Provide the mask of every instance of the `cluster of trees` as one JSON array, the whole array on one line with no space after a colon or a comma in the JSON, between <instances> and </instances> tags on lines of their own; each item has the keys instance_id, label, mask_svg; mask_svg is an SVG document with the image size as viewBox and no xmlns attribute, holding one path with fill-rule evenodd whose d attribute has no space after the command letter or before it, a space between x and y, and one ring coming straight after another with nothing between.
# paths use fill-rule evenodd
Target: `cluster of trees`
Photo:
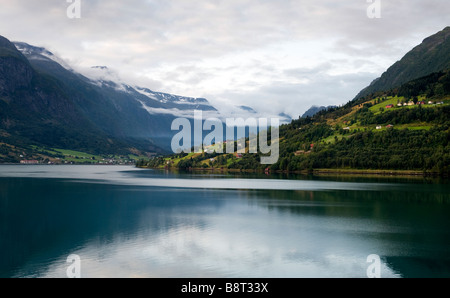
<instances>
[{"instance_id":1,"label":"cluster of trees","mask_svg":"<svg viewBox=\"0 0 450 298\"><path fill-rule=\"evenodd\" d=\"M395 109L386 113L373 114L366 106L357 112L353 121L358 121L361 125L384 124L406 124L416 122L425 122L439 124L443 124L449 121L450 110L450 106L444 106L437 108L422 108L422 106L418 106L417 108L409 109Z\"/></svg>"},{"instance_id":2,"label":"cluster of trees","mask_svg":"<svg viewBox=\"0 0 450 298\"><path fill-rule=\"evenodd\" d=\"M11 148L7 146L2 144L1 146L0 144L0 162L8 162L15 163L19 161L17 157L17 156L10 156Z\"/></svg>"},{"instance_id":3,"label":"cluster of trees","mask_svg":"<svg viewBox=\"0 0 450 298\"><path fill-rule=\"evenodd\" d=\"M266 165L261 164L261 155L259 154L244 154L241 159L236 159L227 167L231 169L250 170L263 170L268 166Z\"/></svg>"},{"instance_id":4,"label":"cluster of trees","mask_svg":"<svg viewBox=\"0 0 450 298\"><path fill-rule=\"evenodd\" d=\"M136 162L136 166L142 168L142 167L157 168L164 165L165 163L165 158L161 157L158 157L147 160L142 159Z\"/></svg>"},{"instance_id":5,"label":"cluster of trees","mask_svg":"<svg viewBox=\"0 0 450 298\"><path fill-rule=\"evenodd\" d=\"M1 146L0 144L0 154L4 155L8 155L8 154L10 150L7 146L2 144Z\"/></svg>"},{"instance_id":6,"label":"cluster of trees","mask_svg":"<svg viewBox=\"0 0 450 298\"><path fill-rule=\"evenodd\" d=\"M420 170L446 173L450 172L450 125L428 130L399 130L391 129L380 132L365 131L357 133L348 138L344 138L331 145L316 145L310 154L295 155L291 150L282 150L278 163L272 166L272 170L294 171L309 170L316 168L333 168L411 170ZM301 147L302 143L296 146Z\"/></svg>"},{"instance_id":7,"label":"cluster of trees","mask_svg":"<svg viewBox=\"0 0 450 298\"><path fill-rule=\"evenodd\" d=\"M168 158L160 157L154 158L150 160L140 160L136 163L138 167L145 167L156 168L165 166L172 167L176 166L177 168L185 170L193 168L197 168L226 167L229 160L237 160L233 154L205 153L189 157L187 153L181 153L179 154L175 154ZM175 166L175 160L179 160Z\"/></svg>"},{"instance_id":8,"label":"cluster of trees","mask_svg":"<svg viewBox=\"0 0 450 298\"><path fill-rule=\"evenodd\" d=\"M225 155L216 153L203 153L197 156L185 159L181 159L178 163L177 167L180 169L201 168L221 167L225 167L229 158L233 158L232 154Z\"/></svg>"},{"instance_id":9,"label":"cluster of trees","mask_svg":"<svg viewBox=\"0 0 450 298\"><path fill-rule=\"evenodd\" d=\"M403 96L409 98L416 97L420 95L424 95L428 98L439 97L450 94L450 70L434 73L419 79L411 81L401 86L397 91L397 96Z\"/></svg>"}]
</instances>

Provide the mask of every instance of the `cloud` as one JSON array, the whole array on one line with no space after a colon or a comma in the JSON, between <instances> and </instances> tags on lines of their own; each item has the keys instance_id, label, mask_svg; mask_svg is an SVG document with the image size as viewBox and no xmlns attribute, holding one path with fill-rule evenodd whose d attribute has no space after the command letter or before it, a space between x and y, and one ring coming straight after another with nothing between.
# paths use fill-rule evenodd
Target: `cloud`
<instances>
[{"instance_id":1,"label":"cloud","mask_svg":"<svg viewBox=\"0 0 450 298\"><path fill-rule=\"evenodd\" d=\"M297 118L303 114L307 109L313 105L338 105L347 103L350 100L360 91L360 86L367 86L374 78L374 74L370 73L331 75L325 73L311 76L310 80L307 84L289 83L282 81L276 81L257 89L252 92L226 92L220 95L222 99L221 104L223 110L231 102L244 103L258 111L261 116L268 117L276 116L280 113L285 113L293 118Z\"/></svg>"},{"instance_id":2,"label":"cloud","mask_svg":"<svg viewBox=\"0 0 450 298\"><path fill-rule=\"evenodd\" d=\"M439 31L449 24L450 7L447 0L381 0L381 19L368 19L366 11L370 4L365 0L345 1L325 0L309 1L287 0L268 1L256 0L206 0L202 1L180 0L141 0L119 1L81 0L81 19L68 19L66 13L68 3L64 0L29 1L25 0L0 0L0 34L10 39L45 47L70 63L75 69L88 68L95 65L105 65L118 71L122 80L159 91L194 97L205 97L217 105L248 105L258 110L269 110L299 115L312 104L337 104L350 100L364 87L426 37Z\"/></svg>"}]
</instances>

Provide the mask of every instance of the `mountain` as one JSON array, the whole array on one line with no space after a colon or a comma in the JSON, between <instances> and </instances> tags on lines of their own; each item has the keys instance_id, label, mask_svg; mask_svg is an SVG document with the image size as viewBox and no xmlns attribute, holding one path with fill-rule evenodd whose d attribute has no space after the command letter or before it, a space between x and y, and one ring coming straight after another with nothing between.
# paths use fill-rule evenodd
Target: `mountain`
<instances>
[{"instance_id":1,"label":"mountain","mask_svg":"<svg viewBox=\"0 0 450 298\"><path fill-rule=\"evenodd\" d=\"M313 116L300 118L279 127L279 157L277 162L269 166L260 164L261 154L248 153L240 155L222 154L203 154L177 155L139 163L143 167L167 167L168 163L181 169L188 168L210 168L268 172L335 173L353 174L418 175L450 175L450 65L450 49L447 45L448 27L445 30L425 40L423 44L415 48L410 54L388 70L382 77L391 76L392 88L352 100L340 107L329 107L317 113L321 108L312 108ZM410 70L416 68L428 66L424 76L411 75L406 76ZM410 55L415 55L410 62ZM388 88L386 83L382 88Z\"/></svg>"},{"instance_id":2,"label":"mountain","mask_svg":"<svg viewBox=\"0 0 450 298\"><path fill-rule=\"evenodd\" d=\"M392 66L369 86L364 89L356 96L356 100L376 92L389 90L398 87L407 82L437 72L445 70L450 68L450 26L437 33L427 38L419 45L406 54L403 58Z\"/></svg>"},{"instance_id":3,"label":"mountain","mask_svg":"<svg viewBox=\"0 0 450 298\"><path fill-rule=\"evenodd\" d=\"M258 112L254 109L252 107L246 106L237 106L234 113L232 115L238 114L238 116L242 116L241 114L252 116L254 117L258 115ZM281 124L282 123L288 123L292 121L292 117L288 115L285 113L280 113L277 115L276 115L279 119Z\"/></svg>"},{"instance_id":4,"label":"mountain","mask_svg":"<svg viewBox=\"0 0 450 298\"><path fill-rule=\"evenodd\" d=\"M257 114L257 110L256 112L253 108L246 106L239 106L237 107L238 109L251 114Z\"/></svg>"},{"instance_id":5,"label":"mountain","mask_svg":"<svg viewBox=\"0 0 450 298\"><path fill-rule=\"evenodd\" d=\"M342 107L327 110L310 118L302 118L280 128L280 157L278 162L270 168L275 171L329 171L387 173L394 173L398 171L407 171L411 174L450 174L450 68L448 70L432 74L406 83L395 89L387 90L388 95L382 95L350 102Z\"/></svg>"},{"instance_id":6,"label":"mountain","mask_svg":"<svg viewBox=\"0 0 450 298\"><path fill-rule=\"evenodd\" d=\"M94 123L84 116L81 110L64 89L60 81L38 72L24 55L16 49L14 45L4 38L1 38L0 47L0 121L1 142L14 145L28 145L32 144L57 145L63 148L69 146L80 149L87 149L95 144L107 150L114 150L126 146L117 139L108 140L108 136L99 129Z\"/></svg>"},{"instance_id":7,"label":"mountain","mask_svg":"<svg viewBox=\"0 0 450 298\"><path fill-rule=\"evenodd\" d=\"M322 111L326 110L330 108L334 108L337 106L326 106L328 107L322 106L313 106L305 112L301 117L301 118L312 117L318 113Z\"/></svg>"},{"instance_id":8,"label":"mountain","mask_svg":"<svg viewBox=\"0 0 450 298\"><path fill-rule=\"evenodd\" d=\"M168 152L170 145L170 141L174 132L170 130L172 121L178 117L193 117L195 110L201 110L214 115L218 112L206 99L180 96L154 91L144 87L134 86L123 83L114 73L104 66L96 66L86 75L76 72L60 58L44 48L34 46L21 42L12 43L4 37L0 37L0 143L24 147L31 146L70 149L93 153L135 153L143 154Z\"/></svg>"},{"instance_id":9,"label":"mountain","mask_svg":"<svg viewBox=\"0 0 450 298\"><path fill-rule=\"evenodd\" d=\"M364 100L352 101L341 107L330 108L307 118L302 118L280 126L279 137L279 157L277 162L268 166L260 163L261 154L246 153L241 156L230 154L205 153L177 155L154 159L147 162L139 162L138 167L167 168L167 162L178 169L202 168L210 168L248 171L275 172L324 173L401 175L450 175L450 69L408 82L395 89L387 90L391 95L383 95ZM429 90L435 90L432 94Z\"/></svg>"},{"instance_id":10,"label":"mountain","mask_svg":"<svg viewBox=\"0 0 450 298\"><path fill-rule=\"evenodd\" d=\"M92 89L93 88L101 95L110 99L114 99L114 105L121 110L126 110L126 107L118 107L122 103L127 104L130 109L130 103L139 106L139 112L145 111L149 114L159 116L154 118L163 118L168 115L170 119L169 125L159 122L163 119L157 119L150 125L144 125L145 132L138 134L139 137L144 136L146 137L164 135L168 132L167 127L170 129L170 124L173 117L193 117L194 110L201 110L206 112L217 113L217 110L209 104L207 100L203 98L193 98L175 95L159 92L155 92L147 88L139 86L132 86L123 82L116 73L105 66L96 66L92 67L90 72L84 76L62 66L61 59L56 58L53 54L42 48L34 47L24 43L14 43L17 47L30 61L33 66L40 71L52 76L56 76L61 80L67 82L68 87L72 86L76 84L78 90ZM128 126L127 124L118 122L120 119L114 118L115 126L125 130ZM143 128L134 122L132 126L132 131L127 131L127 134L136 134L135 130ZM135 121L141 123L144 119L140 118ZM135 116L134 111L130 111L131 116ZM104 124L104 119L101 119L100 123ZM107 123L108 127L112 123ZM105 109L104 105L101 109Z\"/></svg>"},{"instance_id":11,"label":"mountain","mask_svg":"<svg viewBox=\"0 0 450 298\"><path fill-rule=\"evenodd\" d=\"M286 114L287 113L282 113L278 114L278 116L281 124L289 123L293 120L291 116Z\"/></svg>"}]
</instances>

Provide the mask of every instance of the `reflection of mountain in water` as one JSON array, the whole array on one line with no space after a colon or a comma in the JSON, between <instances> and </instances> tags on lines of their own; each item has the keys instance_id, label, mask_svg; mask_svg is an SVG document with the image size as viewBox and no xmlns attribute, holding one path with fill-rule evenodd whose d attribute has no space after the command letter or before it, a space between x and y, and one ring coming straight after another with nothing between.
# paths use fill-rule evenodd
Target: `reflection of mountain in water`
<instances>
[{"instance_id":1,"label":"reflection of mountain in water","mask_svg":"<svg viewBox=\"0 0 450 298\"><path fill-rule=\"evenodd\" d=\"M446 259L437 259L418 257L406 257L392 256L390 257L385 257L383 258L388 266L393 270L398 273L405 278L450 278L450 260Z\"/></svg>"},{"instance_id":2,"label":"reflection of mountain in water","mask_svg":"<svg viewBox=\"0 0 450 298\"><path fill-rule=\"evenodd\" d=\"M216 208L222 204L220 200L209 200L212 194L200 193L191 194L184 192L172 191L168 192L154 187L150 193L147 188L86 183L80 184L67 181L52 179L8 179L0 178L0 185L0 259L0 278L13 276L20 269L31 264L40 268L27 269L38 275L45 272L47 264L40 264L44 260L53 260L62 256L62 260L74 252L74 248L80 247L93 240L99 243L110 243L120 236L130 237L143 232L151 235L153 231L169 229L177 224L175 215L184 212L193 212L207 208ZM202 222L194 222L191 224L201 226Z\"/></svg>"},{"instance_id":3,"label":"reflection of mountain in water","mask_svg":"<svg viewBox=\"0 0 450 298\"><path fill-rule=\"evenodd\" d=\"M68 255L80 251L83 256L94 254L93 261L105 262L117 269L121 264L114 256L114 250L123 262L142 261L131 253L142 250L161 262L157 269L152 261L142 262L148 273L163 268L166 274L180 274L180 261L187 272L213 276L210 271L197 271L204 264L219 271L230 266L234 274L248 273L253 276L257 266L263 274L298 276L365 276L367 255L374 253L383 256L383 277L395 276L394 271L403 277L448 277L450 270L450 258L447 251L450 246L450 204L430 202L434 199L448 198L448 184L397 183L380 190L367 189L363 183L351 190L335 190L336 181L329 181L329 187L303 190L255 190L255 185L265 184L284 185L277 179L260 180L266 175L226 174L205 175L146 170L120 170L108 167L37 167L26 168L34 172L21 178L0 178L0 277L21 276L45 276L56 262L63 262ZM214 189L219 180L230 185L237 183L245 184L245 189ZM196 180L207 181L208 187L195 189ZM307 186L313 185L317 179L299 181ZM168 264L175 264L177 270L170 272L165 269ZM162 188L162 184L168 182L182 186ZM2 169L20 174L21 167ZM286 264L293 270L286 274ZM143 184L125 185L137 181ZM378 181L375 185L383 185L383 181ZM277 268L277 272L264 268ZM86 180L73 181L81 177ZM175 249L176 260L171 249ZM311 263L316 271L311 271Z\"/></svg>"}]
</instances>

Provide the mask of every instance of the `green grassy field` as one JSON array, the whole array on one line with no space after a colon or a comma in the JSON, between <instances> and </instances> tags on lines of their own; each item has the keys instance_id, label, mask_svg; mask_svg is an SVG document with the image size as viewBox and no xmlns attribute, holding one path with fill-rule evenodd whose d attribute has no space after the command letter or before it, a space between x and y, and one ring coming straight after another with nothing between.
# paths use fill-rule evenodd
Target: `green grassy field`
<instances>
[{"instance_id":1,"label":"green grassy field","mask_svg":"<svg viewBox=\"0 0 450 298\"><path fill-rule=\"evenodd\" d=\"M47 156L50 162L65 162L81 164L91 164L114 163L127 163L141 159L146 157L142 156L133 155L131 154L126 156L110 155L98 155L86 153L84 152L71 150L54 148L46 148L35 146L31 146L34 151L39 153L43 157Z\"/></svg>"},{"instance_id":2,"label":"green grassy field","mask_svg":"<svg viewBox=\"0 0 450 298\"><path fill-rule=\"evenodd\" d=\"M408 102L410 101L404 98L406 97L400 97L394 96L396 97L387 97L387 99L369 108L369 110L375 114L383 113L388 111L391 110L385 107L391 104L395 106L392 109L418 108L418 105L408 106L397 107L397 104L400 103ZM437 106L428 104L429 99L428 99L424 96L418 96L418 101L425 101L426 105L422 105L422 108L429 108ZM449 104L449 100L450 98L446 97L437 101L440 102L444 102L444 106ZM382 98L378 98L373 101L373 104L379 100L382 100ZM437 100L433 100L434 103Z\"/></svg>"}]
</instances>

